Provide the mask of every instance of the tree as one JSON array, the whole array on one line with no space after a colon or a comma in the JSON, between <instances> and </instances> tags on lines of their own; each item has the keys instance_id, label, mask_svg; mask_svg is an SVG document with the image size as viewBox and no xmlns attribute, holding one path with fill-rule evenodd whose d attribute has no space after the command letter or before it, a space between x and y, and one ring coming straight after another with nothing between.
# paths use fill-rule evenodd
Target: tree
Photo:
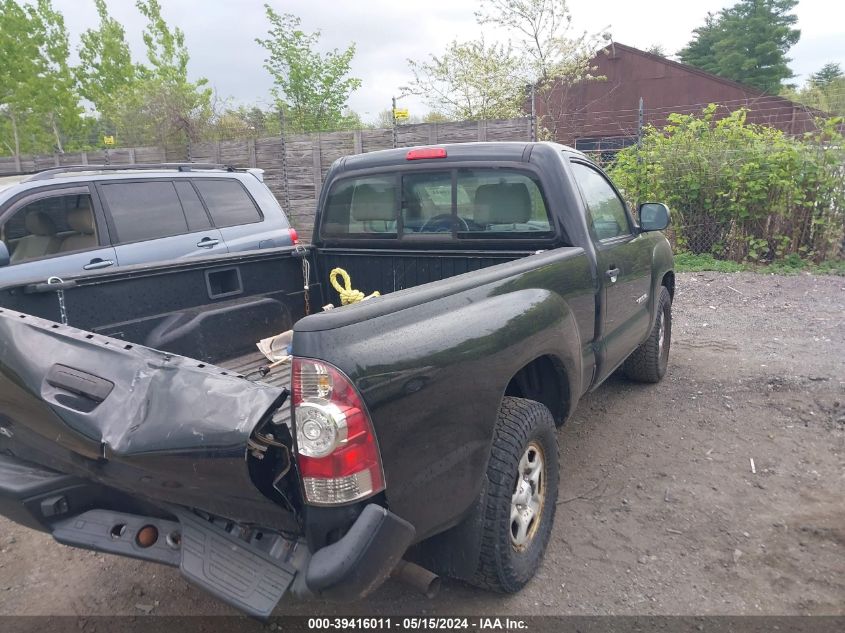
<instances>
[{"instance_id":1,"label":"tree","mask_svg":"<svg viewBox=\"0 0 845 633\"><path fill-rule=\"evenodd\" d=\"M50 0L37 0L36 4L19 4L13 0L0 0L0 111L5 116L9 133L3 144L16 155L20 155L25 142L29 151L44 151L49 148L64 152L64 139L68 133L78 132L81 127L81 110L70 67L68 35L62 15L53 9Z\"/></svg>"},{"instance_id":2,"label":"tree","mask_svg":"<svg viewBox=\"0 0 845 633\"><path fill-rule=\"evenodd\" d=\"M816 109L834 115L845 116L845 78L838 63L828 63L815 73L811 74L805 85L800 90L789 86L781 92L782 96Z\"/></svg>"},{"instance_id":3,"label":"tree","mask_svg":"<svg viewBox=\"0 0 845 633\"><path fill-rule=\"evenodd\" d=\"M498 44L487 45L482 36L479 40L462 43L453 41L442 56L431 55L428 61L407 60L414 78L408 85L402 88L402 93L420 96L429 106L451 118L465 120L517 117L521 114L526 91L520 73L521 62L513 53L511 46Z\"/></svg>"},{"instance_id":4,"label":"tree","mask_svg":"<svg viewBox=\"0 0 845 633\"><path fill-rule=\"evenodd\" d=\"M138 67L133 63L128 45L125 39L125 32L123 26L109 15L105 0L94 0L100 20L98 28L86 30L82 35L79 51L80 65L75 69L81 95L91 103L99 114L108 119L111 113L111 107L116 95L133 84L138 78Z\"/></svg>"},{"instance_id":5,"label":"tree","mask_svg":"<svg viewBox=\"0 0 845 633\"><path fill-rule=\"evenodd\" d=\"M836 63L827 63L816 73L811 74L810 79L810 83L816 87L823 88L829 85L836 80L840 79L844 76L840 64Z\"/></svg>"},{"instance_id":6,"label":"tree","mask_svg":"<svg viewBox=\"0 0 845 633\"><path fill-rule=\"evenodd\" d=\"M646 49L646 52L655 55L666 58L667 56L664 46L660 44L653 44Z\"/></svg>"},{"instance_id":7,"label":"tree","mask_svg":"<svg viewBox=\"0 0 845 633\"><path fill-rule=\"evenodd\" d=\"M592 34L584 33L573 33L571 29L571 16L566 0L484 0L480 11L475 14L480 25L490 24L503 28L514 37L521 64L521 83L533 84L538 105L538 124L552 138L557 138L559 129L566 124L570 88L579 82L603 79L593 74L596 70L591 61L610 36L605 32Z\"/></svg>"},{"instance_id":8,"label":"tree","mask_svg":"<svg viewBox=\"0 0 845 633\"><path fill-rule=\"evenodd\" d=\"M678 53L681 61L719 75L757 88L765 92L777 94L784 80L794 76L788 66L789 58L785 55L800 37L800 30L794 27L798 19L792 12L799 0L742 0L733 6L723 10L716 16L709 14L704 26L695 30L693 40Z\"/></svg>"},{"instance_id":9,"label":"tree","mask_svg":"<svg viewBox=\"0 0 845 633\"><path fill-rule=\"evenodd\" d=\"M40 46L33 35L32 22L35 18L34 11L31 6L21 6L14 0L0 0L0 110L4 117L4 145L13 155L21 155L21 133L29 107L29 102L34 91L33 79L38 73L38 60L40 56Z\"/></svg>"},{"instance_id":10,"label":"tree","mask_svg":"<svg viewBox=\"0 0 845 633\"><path fill-rule=\"evenodd\" d=\"M273 94L277 107L285 112L287 129L306 132L336 129L350 125L350 116L345 112L350 94L361 86L361 80L350 75L350 66L355 53L355 43L350 44L343 52L337 49L324 53L318 51L320 30L308 34L301 29L301 19L291 14L278 14L266 3L265 10L270 26L267 39L256 38L256 42L266 49L268 56L263 64L274 80Z\"/></svg>"},{"instance_id":11,"label":"tree","mask_svg":"<svg viewBox=\"0 0 845 633\"><path fill-rule=\"evenodd\" d=\"M719 74L720 69L714 52L716 43L721 35L719 17L708 11L704 24L693 31L693 37L686 47L678 53L680 60L685 63L714 74Z\"/></svg>"},{"instance_id":12,"label":"tree","mask_svg":"<svg viewBox=\"0 0 845 633\"><path fill-rule=\"evenodd\" d=\"M162 144L186 137L192 140L199 138L201 132L210 122L213 116L212 91L204 77L192 82L188 78L189 54L182 29L171 28L163 18L158 0L138 0L136 7L147 20L143 35L149 65L138 65L137 78L116 92L113 102L113 116L117 135L127 143L149 142L151 138Z\"/></svg>"}]
</instances>

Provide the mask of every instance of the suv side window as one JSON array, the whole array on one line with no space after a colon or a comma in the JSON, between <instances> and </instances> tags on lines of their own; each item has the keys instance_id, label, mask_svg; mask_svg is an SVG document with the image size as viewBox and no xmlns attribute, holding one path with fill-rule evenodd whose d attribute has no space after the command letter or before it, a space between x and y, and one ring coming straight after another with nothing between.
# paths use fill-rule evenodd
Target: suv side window
<instances>
[{"instance_id":1,"label":"suv side window","mask_svg":"<svg viewBox=\"0 0 845 633\"><path fill-rule=\"evenodd\" d=\"M189 231L187 219L173 182L169 181L150 181L146 182L123 182L102 184L100 187L109 210L117 233L117 240L121 243L142 241L181 234Z\"/></svg>"},{"instance_id":2,"label":"suv side window","mask_svg":"<svg viewBox=\"0 0 845 633\"><path fill-rule=\"evenodd\" d=\"M0 237L6 244L11 254L10 265L66 253L91 249L99 246L93 209L90 193L75 192L41 197L17 209L0 227Z\"/></svg>"},{"instance_id":3,"label":"suv side window","mask_svg":"<svg viewBox=\"0 0 845 633\"><path fill-rule=\"evenodd\" d=\"M604 176L597 170L582 163L572 162L571 164L576 181L580 189L589 212L593 231L596 238L601 241L631 234L631 229L624 203Z\"/></svg>"},{"instance_id":4,"label":"suv side window","mask_svg":"<svg viewBox=\"0 0 845 633\"><path fill-rule=\"evenodd\" d=\"M258 222L262 219L261 214L250 196L241 184L237 180L194 179L194 184L199 191L211 215L216 227L221 228Z\"/></svg>"},{"instance_id":5,"label":"suv side window","mask_svg":"<svg viewBox=\"0 0 845 633\"><path fill-rule=\"evenodd\" d=\"M209 228L211 225L208 215L193 186L190 182L184 181L175 181L174 184L184 212L189 231L198 231Z\"/></svg>"}]
</instances>

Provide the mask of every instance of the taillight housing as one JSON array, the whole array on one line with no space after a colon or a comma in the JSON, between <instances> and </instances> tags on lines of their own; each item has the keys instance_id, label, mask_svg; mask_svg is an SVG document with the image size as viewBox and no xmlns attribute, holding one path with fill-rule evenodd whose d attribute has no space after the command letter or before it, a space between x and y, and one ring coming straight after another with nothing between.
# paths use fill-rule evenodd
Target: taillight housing
<instances>
[{"instance_id":1,"label":"taillight housing","mask_svg":"<svg viewBox=\"0 0 845 633\"><path fill-rule=\"evenodd\" d=\"M418 148L409 150L406 155L406 160L437 159L447 157L446 149L442 147L425 147L423 148Z\"/></svg>"},{"instance_id":2,"label":"taillight housing","mask_svg":"<svg viewBox=\"0 0 845 633\"><path fill-rule=\"evenodd\" d=\"M365 498L385 489L385 480L377 441L369 415L360 396L348 378L331 364L318 360L294 357L292 361L293 415L296 439L297 459L306 502L313 505L329 506L345 504Z\"/></svg>"},{"instance_id":3,"label":"taillight housing","mask_svg":"<svg viewBox=\"0 0 845 633\"><path fill-rule=\"evenodd\" d=\"M297 245L299 242L298 234L296 230L293 228L289 228L288 230L293 245Z\"/></svg>"}]
</instances>

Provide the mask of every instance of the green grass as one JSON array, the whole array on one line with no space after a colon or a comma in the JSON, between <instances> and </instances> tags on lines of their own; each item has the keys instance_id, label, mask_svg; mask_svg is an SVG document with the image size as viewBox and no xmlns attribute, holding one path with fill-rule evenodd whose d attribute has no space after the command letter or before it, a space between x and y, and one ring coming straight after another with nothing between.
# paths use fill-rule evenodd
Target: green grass
<instances>
[{"instance_id":1,"label":"green grass","mask_svg":"<svg viewBox=\"0 0 845 633\"><path fill-rule=\"evenodd\" d=\"M845 276L845 260L831 260L829 261L825 261L818 265L814 271L820 274L828 274L832 275Z\"/></svg>"},{"instance_id":2,"label":"green grass","mask_svg":"<svg viewBox=\"0 0 845 633\"><path fill-rule=\"evenodd\" d=\"M686 252L675 253L675 268L677 272L690 272L713 271L731 273L743 271L748 269L747 265L725 260L718 260L709 254L700 254L698 255Z\"/></svg>"},{"instance_id":3,"label":"green grass","mask_svg":"<svg viewBox=\"0 0 845 633\"><path fill-rule=\"evenodd\" d=\"M831 260L816 264L806 261L795 255L791 255L784 259L765 265L757 265L716 259L711 254L694 254L686 252L680 252L675 255L675 268L677 272L694 272L711 271L729 273L748 271L764 274L779 274L792 275L804 272L845 276L845 260Z\"/></svg>"}]
</instances>

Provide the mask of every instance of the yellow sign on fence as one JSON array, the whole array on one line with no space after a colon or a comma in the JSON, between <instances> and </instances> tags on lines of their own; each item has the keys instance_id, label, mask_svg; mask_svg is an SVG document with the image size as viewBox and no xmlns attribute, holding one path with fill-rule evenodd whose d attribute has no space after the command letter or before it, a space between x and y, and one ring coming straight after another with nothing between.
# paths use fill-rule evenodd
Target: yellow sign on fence
<instances>
[{"instance_id":1,"label":"yellow sign on fence","mask_svg":"<svg viewBox=\"0 0 845 633\"><path fill-rule=\"evenodd\" d=\"M393 113L396 120L405 120L409 119L409 111L406 107L405 109L394 109Z\"/></svg>"},{"instance_id":2,"label":"yellow sign on fence","mask_svg":"<svg viewBox=\"0 0 845 633\"><path fill-rule=\"evenodd\" d=\"M115 144L115 138L113 135L103 136L103 141L105 145L110 146L116 145Z\"/></svg>"}]
</instances>

